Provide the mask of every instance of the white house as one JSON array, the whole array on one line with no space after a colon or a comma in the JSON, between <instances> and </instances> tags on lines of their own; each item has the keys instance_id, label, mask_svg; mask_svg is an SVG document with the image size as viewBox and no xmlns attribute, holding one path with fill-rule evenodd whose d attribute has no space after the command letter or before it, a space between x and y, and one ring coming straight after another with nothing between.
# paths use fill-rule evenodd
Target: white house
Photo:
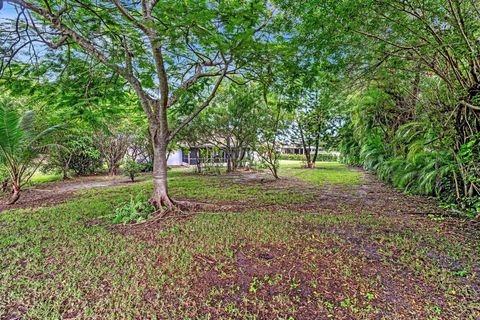
<instances>
[{"instance_id":1,"label":"white house","mask_svg":"<svg viewBox=\"0 0 480 320\"><path fill-rule=\"evenodd\" d=\"M186 165L186 163L184 164L182 160L183 160L183 151L181 150L177 150L175 151L170 153L167 159L167 165L172 166L177 166Z\"/></svg>"}]
</instances>

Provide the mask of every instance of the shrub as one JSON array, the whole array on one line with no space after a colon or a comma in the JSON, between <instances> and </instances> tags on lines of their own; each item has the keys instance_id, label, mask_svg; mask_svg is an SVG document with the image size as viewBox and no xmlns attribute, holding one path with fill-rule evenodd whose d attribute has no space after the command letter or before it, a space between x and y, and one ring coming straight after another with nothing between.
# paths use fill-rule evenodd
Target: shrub
<instances>
[{"instance_id":1,"label":"shrub","mask_svg":"<svg viewBox=\"0 0 480 320\"><path fill-rule=\"evenodd\" d=\"M61 173L64 179L66 179L71 171L80 176L90 175L98 171L102 166L102 159L100 151L96 147L92 138L85 132L76 132L57 139L61 142L62 148L58 148L52 149L49 155L47 163L43 167L42 171L47 172Z\"/></svg>"},{"instance_id":2,"label":"shrub","mask_svg":"<svg viewBox=\"0 0 480 320\"><path fill-rule=\"evenodd\" d=\"M118 224L139 223L145 221L152 216L156 209L153 205L150 204L145 194L139 194L134 197L132 195L130 201L125 202L121 204L118 208L116 208L113 214L105 216L103 217L110 219L114 224Z\"/></svg>"},{"instance_id":3,"label":"shrub","mask_svg":"<svg viewBox=\"0 0 480 320\"><path fill-rule=\"evenodd\" d=\"M133 182L135 181L135 177L144 169L144 165L140 164L128 156L124 161L123 167L122 170L124 174L128 176L131 180Z\"/></svg>"},{"instance_id":4,"label":"shrub","mask_svg":"<svg viewBox=\"0 0 480 320\"><path fill-rule=\"evenodd\" d=\"M305 161L305 155L301 154L279 154L278 157L279 160L288 160ZM318 154L317 159L318 162L334 162L338 161L338 156L334 154Z\"/></svg>"},{"instance_id":5,"label":"shrub","mask_svg":"<svg viewBox=\"0 0 480 320\"><path fill-rule=\"evenodd\" d=\"M71 157L69 163L69 169L73 170L77 175L89 175L95 173L102 165L102 160L100 151L95 147L92 137L84 136L82 137L72 137L72 139L68 141L66 147L70 152Z\"/></svg>"},{"instance_id":6,"label":"shrub","mask_svg":"<svg viewBox=\"0 0 480 320\"><path fill-rule=\"evenodd\" d=\"M36 127L35 114L32 110L22 113L17 112L21 106L14 100L7 96L0 99L0 163L8 172L12 189L12 197L7 204L13 204L19 199L21 189L31 178L42 163L47 151L56 144L46 142L46 138L60 127L56 126L41 130Z\"/></svg>"}]
</instances>

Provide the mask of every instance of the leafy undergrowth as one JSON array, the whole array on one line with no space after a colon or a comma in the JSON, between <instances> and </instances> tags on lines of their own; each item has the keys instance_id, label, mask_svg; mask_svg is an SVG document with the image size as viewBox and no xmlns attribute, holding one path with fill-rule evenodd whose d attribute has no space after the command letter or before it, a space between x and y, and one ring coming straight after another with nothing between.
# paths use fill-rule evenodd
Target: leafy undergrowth
<instances>
[{"instance_id":1,"label":"leafy undergrowth","mask_svg":"<svg viewBox=\"0 0 480 320\"><path fill-rule=\"evenodd\" d=\"M334 214L323 211L321 205L310 212L253 209L240 213L231 212L201 213L182 219L170 219L154 226L118 229L100 217L111 214L119 204L129 200L132 194L149 194L150 183L143 182L122 187L90 190L63 204L49 208L14 210L0 214L0 318L51 319L71 318L124 319L144 318L153 319L217 318L346 319L477 319L480 315L478 299L480 293L478 243L478 231L457 220L448 218L436 220L425 217L378 213L330 198L325 200L337 208ZM171 172L171 186L174 194L221 202L248 199L286 203L287 190L266 195L273 186L247 180L221 180L226 177L198 177L182 172ZM299 197L295 201L310 201L311 194L306 199ZM284 181L277 186L287 188Z\"/></svg>"},{"instance_id":2,"label":"leafy undergrowth","mask_svg":"<svg viewBox=\"0 0 480 320\"><path fill-rule=\"evenodd\" d=\"M131 196L130 200L123 203L118 207L117 207L112 214L108 214L102 217L109 219L112 223L117 224L124 223L122 224L133 223L141 223L146 221L151 218L156 209L152 204L150 204L148 196L140 193L135 196Z\"/></svg>"}]
</instances>

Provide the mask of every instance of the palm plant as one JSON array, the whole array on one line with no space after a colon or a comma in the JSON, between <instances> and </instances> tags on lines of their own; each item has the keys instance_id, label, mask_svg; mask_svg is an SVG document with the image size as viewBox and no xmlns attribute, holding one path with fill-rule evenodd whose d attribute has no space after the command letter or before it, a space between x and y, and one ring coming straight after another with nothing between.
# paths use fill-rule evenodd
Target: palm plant
<instances>
[{"instance_id":1,"label":"palm plant","mask_svg":"<svg viewBox=\"0 0 480 320\"><path fill-rule=\"evenodd\" d=\"M4 97L0 99L0 164L3 165L8 174L12 191L12 195L7 204L13 204L18 201L22 187L27 183L42 163L46 156L45 151L53 144L41 144L44 137L54 130L58 128L57 126L48 128L37 133L34 129L34 112L28 111L21 115L16 111L18 104L12 99L8 97Z\"/></svg>"}]
</instances>

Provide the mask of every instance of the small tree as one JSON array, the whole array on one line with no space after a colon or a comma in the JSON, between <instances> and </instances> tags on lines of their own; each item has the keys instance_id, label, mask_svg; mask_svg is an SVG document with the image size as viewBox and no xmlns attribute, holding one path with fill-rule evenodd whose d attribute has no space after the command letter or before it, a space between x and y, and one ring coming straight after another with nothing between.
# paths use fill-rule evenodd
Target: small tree
<instances>
[{"instance_id":1,"label":"small tree","mask_svg":"<svg viewBox=\"0 0 480 320\"><path fill-rule=\"evenodd\" d=\"M127 133L118 131L113 129L108 129L108 133L102 133L104 132L97 133L96 140L96 144L99 150L101 151L103 159L105 159L107 164L108 172L109 176L114 176L118 174L121 162L127 152L129 146L131 141L131 135Z\"/></svg>"},{"instance_id":2,"label":"small tree","mask_svg":"<svg viewBox=\"0 0 480 320\"><path fill-rule=\"evenodd\" d=\"M37 170L42 164L46 156L46 150L53 144L42 144L43 138L58 127L52 127L36 133L34 129L34 112L28 111L21 116L17 112L19 105L9 97L5 97L0 100L0 162L5 168L8 174L12 189L12 196L7 204L13 204L19 200L21 189L30 179Z\"/></svg>"},{"instance_id":3,"label":"small tree","mask_svg":"<svg viewBox=\"0 0 480 320\"><path fill-rule=\"evenodd\" d=\"M129 177L132 183L135 181L135 177L143 170L144 166L133 159L127 156L124 160L123 169L123 173Z\"/></svg>"},{"instance_id":4,"label":"small tree","mask_svg":"<svg viewBox=\"0 0 480 320\"><path fill-rule=\"evenodd\" d=\"M243 69L258 56L258 51L274 39L263 29L272 24L273 7L266 2L224 1L219 2L201 1L155 1L127 2L118 0L110 1L67 1L64 6L54 1L24 0L4 0L21 11L15 24L6 30L5 36L12 44L8 52L12 52L9 60L24 47L39 42L60 50L68 44L70 54L87 55L110 69L112 73L124 79L135 92L147 120L154 153L153 164L154 187L151 202L158 208L167 207L168 211L175 209L175 202L168 196L167 171L167 147L177 134L210 104L224 80ZM169 120L166 114L182 108L182 103L189 95L194 97L196 104L189 109L187 115ZM28 25L18 29L18 25Z\"/></svg>"},{"instance_id":5,"label":"small tree","mask_svg":"<svg viewBox=\"0 0 480 320\"><path fill-rule=\"evenodd\" d=\"M296 120L293 129L292 140L297 143L300 141L308 168L314 168L319 155L320 147L334 135L335 117L329 113L327 106L331 108L336 103L334 97L331 92L333 88L331 84L325 83L319 83L310 88L302 88L301 92L302 96L298 97L298 93L293 97L300 106L296 114Z\"/></svg>"},{"instance_id":6,"label":"small tree","mask_svg":"<svg viewBox=\"0 0 480 320\"><path fill-rule=\"evenodd\" d=\"M279 163L279 153L277 152L278 144L278 138L282 133L286 126L285 116L285 112L279 103L274 104L269 102L265 94L264 99L265 105L260 117L256 120L260 123L257 138L257 143L255 147L255 150L262 163L270 170L275 179L279 179L278 173Z\"/></svg>"},{"instance_id":7,"label":"small tree","mask_svg":"<svg viewBox=\"0 0 480 320\"><path fill-rule=\"evenodd\" d=\"M230 85L221 93L211 109L207 110L209 118L208 129L210 133L208 138L209 142L224 149L227 157L227 172L232 172L237 170L241 165L245 158L250 147L255 144L257 133L259 126L259 119L262 106L261 97L256 86L246 86Z\"/></svg>"}]
</instances>

